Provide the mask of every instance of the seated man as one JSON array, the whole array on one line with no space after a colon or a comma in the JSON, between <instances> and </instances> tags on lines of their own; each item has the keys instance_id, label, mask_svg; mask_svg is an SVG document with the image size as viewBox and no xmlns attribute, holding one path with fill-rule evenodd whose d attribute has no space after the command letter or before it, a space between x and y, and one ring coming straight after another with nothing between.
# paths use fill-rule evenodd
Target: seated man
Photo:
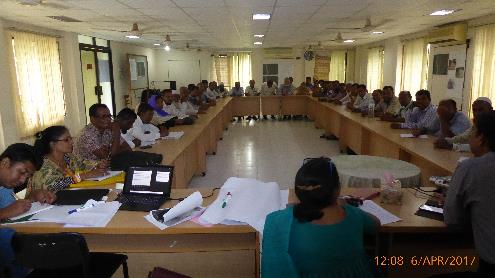
<instances>
[{"instance_id":1,"label":"seated man","mask_svg":"<svg viewBox=\"0 0 495 278\"><path fill-rule=\"evenodd\" d=\"M35 172L35 166L37 162L33 146L22 143L16 143L8 147L0 156L0 221L23 214L29 210L32 202L49 203L53 203L56 198L55 194L49 191L41 189L34 190L30 192L26 199L19 200L15 194L13 188L24 185Z\"/></svg>"},{"instance_id":2,"label":"seated man","mask_svg":"<svg viewBox=\"0 0 495 278\"><path fill-rule=\"evenodd\" d=\"M137 117L134 123L132 128L128 132L135 138L141 140L141 146L146 146L154 144L156 140L160 138L168 135L168 129L164 127L160 129L151 123L153 118L154 113L153 109L149 104L145 103L141 103L138 108Z\"/></svg>"},{"instance_id":3,"label":"seated man","mask_svg":"<svg viewBox=\"0 0 495 278\"><path fill-rule=\"evenodd\" d=\"M379 104L374 115L380 117L387 115L391 117L396 117L399 113L400 108L400 104L399 99L395 96L394 92L393 87L389 86L385 86L383 89L382 94L382 100Z\"/></svg>"},{"instance_id":4,"label":"seated man","mask_svg":"<svg viewBox=\"0 0 495 278\"><path fill-rule=\"evenodd\" d=\"M199 110L195 108L192 103L188 101L189 97L189 92L187 88L182 86L179 90L180 94L180 98L178 102L175 103L176 106L178 110L182 112L183 114L194 117L197 117L198 111Z\"/></svg>"},{"instance_id":5,"label":"seated man","mask_svg":"<svg viewBox=\"0 0 495 278\"><path fill-rule=\"evenodd\" d=\"M347 108L348 108L353 112L360 112L363 110L367 109L370 101L372 101L372 97L368 92L366 88L366 85L362 84L360 84L357 88L357 95L355 100L354 103L349 102L348 104L347 102Z\"/></svg>"},{"instance_id":6,"label":"seated man","mask_svg":"<svg viewBox=\"0 0 495 278\"><path fill-rule=\"evenodd\" d=\"M309 90L307 91L312 91L312 90L314 86L312 83L312 78L310 77L306 77L306 82L304 83L305 87Z\"/></svg>"},{"instance_id":7,"label":"seated man","mask_svg":"<svg viewBox=\"0 0 495 278\"><path fill-rule=\"evenodd\" d=\"M467 130L471 127L470 121L464 113L458 111L456 106L456 102L451 99L448 99L440 101L437 111L438 117L434 125L434 129L438 130L432 134L436 136L442 138L449 137L453 137L457 135L461 134ZM423 129L421 133L427 133L427 130Z\"/></svg>"},{"instance_id":8,"label":"seated man","mask_svg":"<svg viewBox=\"0 0 495 278\"><path fill-rule=\"evenodd\" d=\"M367 106L363 108L359 109L362 114L362 116L365 116L370 114L370 109L372 109L373 115L372 113L373 117L378 110L379 112L380 107L379 106L381 102L382 104L382 90L378 89L377 89L373 91L371 95L372 97ZM363 106L364 106L364 104L360 105Z\"/></svg>"},{"instance_id":9,"label":"seated man","mask_svg":"<svg viewBox=\"0 0 495 278\"><path fill-rule=\"evenodd\" d=\"M490 111L479 114L474 123L474 130L469 141L474 158L460 162L454 173L448 189L446 199L443 207L444 211L444 222L450 227L464 227L472 230L474 238L475 248L479 256L478 277L495 277L495 232L495 219L494 212L495 208L494 203L495 189L493 182L495 178L495 111Z\"/></svg>"},{"instance_id":10,"label":"seated man","mask_svg":"<svg viewBox=\"0 0 495 278\"><path fill-rule=\"evenodd\" d=\"M173 99L172 90L168 89L162 90L164 103L163 107L163 110L170 115L175 118L174 125L190 125L194 123L194 119L191 117L182 112L178 109L176 107L173 103Z\"/></svg>"},{"instance_id":11,"label":"seated man","mask_svg":"<svg viewBox=\"0 0 495 278\"><path fill-rule=\"evenodd\" d=\"M470 152L469 139L474 130L472 125L471 127L463 133L452 137L439 138L434 144L435 148L447 149ZM480 97L474 101L472 105L473 117L473 122L475 122L480 113L488 112L493 110L492 104L490 99L485 97Z\"/></svg>"},{"instance_id":12,"label":"seated man","mask_svg":"<svg viewBox=\"0 0 495 278\"><path fill-rule=\"evenodd\" d=\"M335 100L334 103L338 105L346 105L346 107L348 103L352 103L353 104L357 96L359 84L358 83L354 83L348 87L346 85L346 96L345 96L339 100Z\"/></svg>"},{"instance_id":13,"label":"seated man","mask_svg":"<svg viewBox=\"0 0 495 278\"><path fill-rule=\"evenodd\" d=\"M268 80L265 85L264 83L261 87L260 95L263 96L269 96L276 95L277 93L277 88L274 84L273 80ZM267 120L267 115L263 115L263 119ZM275 119L275 116L273 115L270 116L272 117L270 118Z\"/></svg>"},{"instance_id":14,"label":"seated man","mask_svg":"<svg viewBox=\"0 0 495 278\"><path fill-rule=\"evenodd\" d=\"M413 134L418 135L425 131L430 133L434 133L438 131L438 127L436 127L436 123L438 116L435 107L431 103L431 98L429 90L419 90L416 94L416 106L413 110L407 117L405 123L392 123L391 126L394 129L414 129Z\"/></svg>"},{"instance_id":15,"label":"seated man","mask_svg":"<svg viewBox=\"0 0 495 278\"><path fill-rule=\"evenodd\" d=\"M210 82L209 85L204 94L208 100L212 100L215 101L217 97L217 94L215 90L215 84L214 82Z\"/></svg>"},{"instance_id":16,"label":"seated man","mask_svg":"<svg viewBox=\"0 0 495 278\"><path fill-rule=\"evenodd\" d=\"M296 88L296 92L295 95L309 95L310 91L309 90L306 83L302 82L299 87Z\"/></svg>"},{"instance_id":17,"label":"seated man","mask_svg":"<svg viewBox=\"0 0 495 278\"><path fill-rule=\"evenodd\" d=\"M412 102L412 97L409 91L401 91L399 94L398 99L400 106L398 113L395 116L391 114L385 113L381 118L382 121L397 122L405 122L405 119L407 115L411 113L415 106L415 102L413 100Z\"/></svg>"},{"instance_id":18,"label":"seated man","mask_svg":"<svg viewBox=\"0 0 495 278\"><path fill-rule=\"evenodd\" d=\"M278 94L281 95L285 96L289 95L293 95L295 90L295 87L290 83L290 79L289 78L285 78L284 81L284 83L279 86L278 90Z\"/></svg>"},{"instance_id":19,"label":"seated man","mask_svg":"<svg viewBox=\"0 0 495 278\"><path fill-rule=\"evenodd\" d=\"M129 145L122 139L120 125L116 122L112 123L110 111L105 104L93 104L89 109L90 123L83 128L76 140L74 147L74 153L84 159L98 161L104 159L108 159L117 154L131 150L130 149Z\"/></svg>"},{"instance_id":20,"label":"seated man","mask_svg":"<svg viewBox=\"0 0 495 278\"><path fill-rule=\"evenodd\" d=\"M227 88L225 88L224 83L221 82L218 86L218 93L220 97L224 97L229 95L229 92Z\"/></svg>"},{"instance_id":21,"label":"seated man","mask_svg":"<svg viewBox=\"0 0 495 278\"><path fill-rule=\"evenodd\" d=\"M195 109L197 109L199 114L206 113L205 111L211 106L204 102L204 99L202 95L198 86L192 84L192 86L190 90L190 95L188 99L188 102L192 104Z\"/></svg>"},{"instance_id":22,"label":"seated man","mask_svg":"<svg viewBox=\"0 0 495 278\"><path fill-rule=\"evenodd\" d=\"M118 123L121 131L121 137L126 141L130 148L140 147L142 144L141 140L133 136L133 132L132 130L134 123L137 118L137 116L135 112L129 108L123 108L117 115L114 122Z\"/></svg>"},{"instance_id":23,"label":"seated man","mask_svg":"<svg viewBox=\"0 0 495 278\"><path fill-rule=\"evenodd\" d=\"M235 84L234 88L232 88L231 92L231 96L236 97L243 96L244 94L243 88L240 86L240 82L235 82Z\"/></svg>"},{"instance_id":24,"label":"seated man","mask_svg":"<svg viewBox=\"0 0 495 278\"><path fill-rule=\"evenodd\" d=\"M245 96L259 96L260 94L258 88L255 87L255 80L251 80L249 81L249 85L245 90ZM248 121L252 119L257 120L259 120L258 119L257 115L249 115L247 118Z\"/></svg>"}]
</instances>

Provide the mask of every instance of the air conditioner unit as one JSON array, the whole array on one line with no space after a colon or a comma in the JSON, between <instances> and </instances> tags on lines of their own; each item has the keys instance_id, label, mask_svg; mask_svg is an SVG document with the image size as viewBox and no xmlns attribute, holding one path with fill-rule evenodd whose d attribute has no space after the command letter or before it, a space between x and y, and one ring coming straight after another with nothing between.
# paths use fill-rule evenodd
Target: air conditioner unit
<instances>
[{"instance_id":1,"label":"air conditioner unit","mask_svg":"<svg viewBox=\"0 0 495 278\"><path fill-rule=\"evenodd\" d=\"M274 48L264 48L263 50L264 58L267 59L294 59L293 49L292 48L284 47L276 47Z\"/></svg>"},{"instance_id":2,"label":"air conditioner unit","mask_svg":"<svg viewBox=\"0 0 495 278\"><path fill-rule=\"evenodd\" d=\"M427 38L427 42L431 44L435 44L449 42L465 42L467 35L467 23L457 23L450 25L444 26L429 32Z\"/></svg>"}]
</instances>

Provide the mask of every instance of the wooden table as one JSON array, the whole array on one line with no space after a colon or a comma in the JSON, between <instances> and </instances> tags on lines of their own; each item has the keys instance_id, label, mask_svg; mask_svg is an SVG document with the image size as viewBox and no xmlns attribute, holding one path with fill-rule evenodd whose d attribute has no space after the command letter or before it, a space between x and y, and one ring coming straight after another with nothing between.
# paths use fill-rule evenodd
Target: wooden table
<instances>
[{"instance_id":1,"label":"wooden table","mask_svg":"<svg viewBox=\"0 0 495 278\"><path fill-rule=\"evenodd\" d=\"M252 227L245 225L230 226L222 225L217 225L210 227L204 227L191 222L187 222L161 231L143 218L147 213L141 212L119 211L105 228L63 228L61 224L49 223L36 223L11 225L17 232L32 233L77 232L85 235L90 251L127 253L138 257L145 256L149 253L173 254L184 254L184 256L196 256L196 261L159 261L155 264L171 268L185 274L204 277L216 277L224 275L240 277L251 277L258 276L260 265L260 241L258 233ZM382 226L380 232L380 236L368 243L372 246L376 246L376 254L391 254L395 248L393 239L412 234L422 237L430 237L435 234L444 236L450 233L442 222L414 215L417 209L426 200L415 197L413 189L404 189L403 205L381 205L387 210L403 219L402 221ZM204 269L200 268L202 260L218 252L223 253L223 260L214 262L210 269ZM190 189L173 189L171 197L176 198L185 197L196 190ZM342 194L358 194L360 189L352 188L344 188ZM209 196L212 192L213 188L199 188L203 196ZM218 191L214 191L213 196L205 199L203 205L207 205L214 201ZM289 195L289 203L296 203L297 199L292 189ZM163 207L171 207L178 201L167 201ZM132 270L134 264L144 263L140 261L129 261ZM109 200L115 197L115 193L111 192ZM425 251L431 251L428 247L424 247ZM380 203L378 197L374 202Z\"/></svg>"}]
</instances>

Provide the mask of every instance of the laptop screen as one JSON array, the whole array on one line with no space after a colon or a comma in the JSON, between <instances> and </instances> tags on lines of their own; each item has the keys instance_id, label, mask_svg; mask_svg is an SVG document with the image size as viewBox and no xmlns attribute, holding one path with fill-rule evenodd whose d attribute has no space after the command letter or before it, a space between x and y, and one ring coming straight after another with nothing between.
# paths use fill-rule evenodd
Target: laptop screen
<instances>
[{"instance_id":1,"label":"laptop screen","mask_svg":"<svg viewBox=\"0 0 495 278\"><path fill-rule=\"evenodd\" d=\"M146 166L144 167L130 167L127 172L124 187L124 193L138 194L150 194L163 195L168 197L170 194L173 172L173 166Z\"/></svg>"}]
</instances>

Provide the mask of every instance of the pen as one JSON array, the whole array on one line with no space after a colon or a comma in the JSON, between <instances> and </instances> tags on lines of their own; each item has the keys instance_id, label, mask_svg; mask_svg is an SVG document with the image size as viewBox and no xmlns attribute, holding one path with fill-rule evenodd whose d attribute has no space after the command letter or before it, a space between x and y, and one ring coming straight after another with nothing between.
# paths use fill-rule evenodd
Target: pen
<instances>
[{"instance_id":1,"label":"pen","mask_svg":"<svg viewBox=\"0 0 495 278\"><path fill-rule=\"evenodd\" d=\"M222 206L222 208L225 208L230 200L232 196L232 195L229 191L223 201Z\"/></svg>"}]
</instances>

